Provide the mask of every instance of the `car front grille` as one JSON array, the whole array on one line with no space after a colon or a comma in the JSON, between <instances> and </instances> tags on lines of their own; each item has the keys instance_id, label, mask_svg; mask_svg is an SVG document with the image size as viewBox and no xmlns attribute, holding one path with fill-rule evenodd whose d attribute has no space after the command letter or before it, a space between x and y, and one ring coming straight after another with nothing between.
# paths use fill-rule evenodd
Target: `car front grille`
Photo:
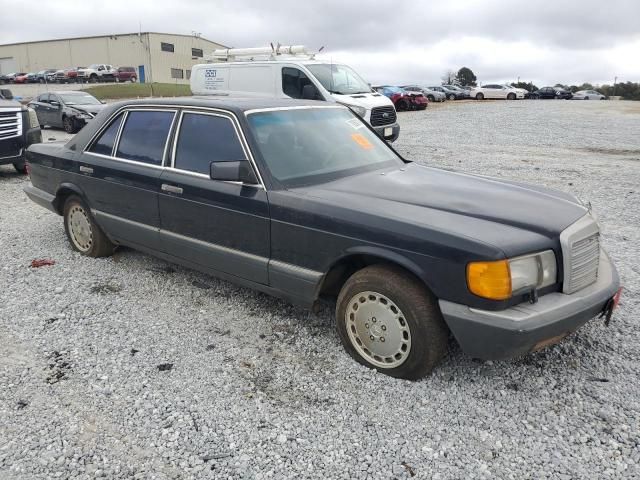
<instances>
[{"instance_id":1,"label":"car front grille","mask_svg":"<svg viewBox=\"0 0 640 480\"><path fill-rule=\"evenodd\" d=\"M6 139L22 136L22 117L20 109L9 109L7 110L0 110L0 139Z\"/></svg>"},{"instance_id":2,"label":"car front grille","mask_svg":"<svg viewBox=\"0 0 640 480\"><path fill-rule=\"evenodd\" d=\"M570 289L568 293L572 293L594 283L597 279L600 251L599 234L595 234L577 241L572 245L570 261L571 265L568 278Z\"/></svg>"},{"instance_id":3,"label":"car front grille","mask_svg":"<svg viewBox=\"0 0 640 480\"><path fill-rule=\"evenodd\" d=\"M371 116L371 126L377 126L389 125L396 122L396 112L394 106L387 106L383 107L377 107L372 109Z\"/></svg>"},{"instance_id":4,"label":"car front grille","mask_svg":"<svg viewBox=\"0 0 640 480\"><path fill-rule=\"evenodd\" d=\"M563 252L564 282L563 293L571 294L592 284L597 280L600 257L600 236L598 226L589 214L565 230L561 235L561 241Z\"/></svg>"}]
</instances>

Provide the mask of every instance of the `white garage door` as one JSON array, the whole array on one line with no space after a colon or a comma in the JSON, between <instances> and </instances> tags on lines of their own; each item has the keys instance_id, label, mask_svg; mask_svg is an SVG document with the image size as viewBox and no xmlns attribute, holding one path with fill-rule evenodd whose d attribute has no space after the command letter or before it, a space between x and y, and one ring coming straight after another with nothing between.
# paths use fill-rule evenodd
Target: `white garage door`
<instances>
[{"instance_id":1,"label":"white garage door","mask_svg":"<svg viewBox=\"0 0 640 480\"><path fill-rule=\"evenodd\" d=\"M4 58L0 58L0 74L4 74L13 73L17 71L16 60L12 57L8 57Z\"/></svg>"}]
</instances>

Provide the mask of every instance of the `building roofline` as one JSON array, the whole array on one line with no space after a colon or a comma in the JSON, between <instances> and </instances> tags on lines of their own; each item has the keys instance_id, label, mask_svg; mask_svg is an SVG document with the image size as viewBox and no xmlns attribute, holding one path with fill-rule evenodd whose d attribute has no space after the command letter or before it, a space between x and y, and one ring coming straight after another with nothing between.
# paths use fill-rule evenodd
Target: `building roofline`
<instances>
[{"instance_id":1,"label":"building roofline","mask_svg":"<svg viewBox=\"0 0 640 480\"><path fill-rule=\"evenodd\" d=\"M144 32L122 33L101 35L85 36L74 37L58 38L11 43L5 44L0 44L0 47L12 46L29 44L53 42L56 41L65 41L89 39L113 37L126 36L134 36L152 34L176 36L196 38L200 38L206 41L217 44L224 48L230 48L226 46L201 36L197 37L190 35L173 33L149 31Z\"/></svg>"}]
</instances>

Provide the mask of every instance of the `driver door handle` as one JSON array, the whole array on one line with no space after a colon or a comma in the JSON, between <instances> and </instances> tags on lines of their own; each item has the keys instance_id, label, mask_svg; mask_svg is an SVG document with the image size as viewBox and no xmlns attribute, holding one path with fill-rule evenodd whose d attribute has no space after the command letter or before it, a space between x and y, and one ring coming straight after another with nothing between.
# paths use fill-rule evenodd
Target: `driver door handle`
<instances>
[{"instance_id":1,"label":"driver door handle","mask_svg":"<svg viewBox=\"0 0 640 480\"><path fill-rule=\"evenodd\" d=\"M161 186L161 190L167 192L178 194L182 194L183 192L183 188L172 185L166 184L162 184Z\"/></svg>"}]
</instances>

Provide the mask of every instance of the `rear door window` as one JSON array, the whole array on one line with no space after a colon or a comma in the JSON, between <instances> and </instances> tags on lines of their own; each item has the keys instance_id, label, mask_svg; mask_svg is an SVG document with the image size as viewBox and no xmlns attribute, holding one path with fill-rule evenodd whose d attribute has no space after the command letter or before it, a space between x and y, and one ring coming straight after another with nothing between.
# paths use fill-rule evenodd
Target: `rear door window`
<instances>
[{"instance_id":1,"label":"rear door window","mask_svg":"<svg viewBox=\"0 0 640 480\"><path fill-rule=\"evenodd\" d=\"M231 119L224 116L193 113L184 113L181 122L176 147L174 168L202 174L209 176L211 162L232 161L241 161L247 159Z\"/></svg>"},{"instance_id":2,"label":"rear door window","mask_svg":"<svg viewBox=\"0 0 640 480\"><path fill-rule=\"evenodd\" d=\"M124 114L119 114L111 123L108 128L104 131L91 147L88 152L104 155L112 156L114 143Z\"/></svg>"},{"instance_id":3,"label":"rear door window","mask_svg":"<svg viewBox=\"0 0 640 480\"><path fill-rule=\"evenodd\" d=\"M116 157L129 160L160 166L162 164L165 148L175 113L174 111L130 111L127 115L117 148Z\"/></svg>"}]
</instances>

